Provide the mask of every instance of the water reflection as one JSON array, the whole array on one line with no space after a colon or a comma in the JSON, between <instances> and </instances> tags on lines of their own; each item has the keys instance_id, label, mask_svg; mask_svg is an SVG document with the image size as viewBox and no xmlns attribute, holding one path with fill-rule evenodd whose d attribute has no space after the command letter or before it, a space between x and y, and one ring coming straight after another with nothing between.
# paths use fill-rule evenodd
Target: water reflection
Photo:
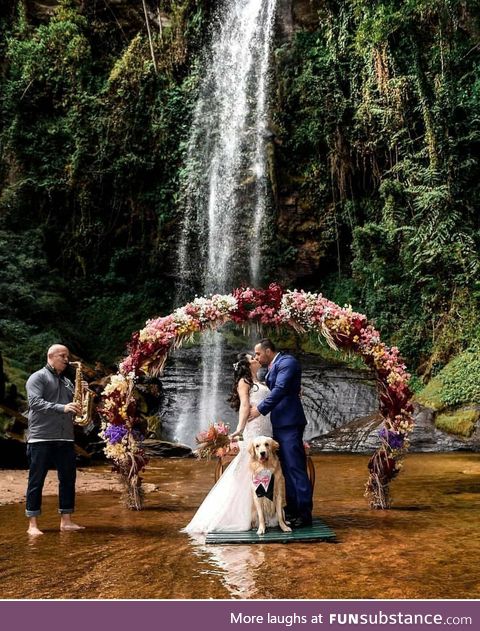
<instances>
[{"instance_id":1,"label":"water reflection","mask_svg":"<svg viewBox=\"0 0 480 631\"><path fill-rule=\"evenodd\" d=\"M262 544L246 545L205 545L205 538L201 536L191 536L193 553L197 556L208 559L212 565L212 569L205 572L218 576L233 598L254 598L257 592L256 585L256 577L257 571L265 562L265 553Z\"/></svg>"}]
</instances>

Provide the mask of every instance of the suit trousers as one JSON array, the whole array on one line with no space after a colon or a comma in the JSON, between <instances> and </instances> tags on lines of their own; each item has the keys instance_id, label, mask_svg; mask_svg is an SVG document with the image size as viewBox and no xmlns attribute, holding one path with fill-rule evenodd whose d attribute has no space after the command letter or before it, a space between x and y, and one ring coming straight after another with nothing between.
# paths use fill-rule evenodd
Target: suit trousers
<instances>
[{"instance_id":1,"label":"suit trousers","mask_svg":"<svg viewBox=\"0 0 480 631\"><path fill-rule=\"evenodd\" d=\"M28 443L27 448L27 454L29 462L29 474L26 498L26 516L30 518L41 514L42 494L45 479L49 469L53 468L57 470L59 485L59 514L74 513L76 470L76 458L73 441L51 441Z\"/></svg>"},{"instance_id":2,"label":"suit trousers","mask_svg":"<svg viewBox=\"0 0 480 631\"><path fill-rule=\"evenodd\" d=\"M313 498L312 499L313 490L307 473L306 456L303 441L304 426L289 426L280 428L273 428L273 437L280 445L279 455L286 484L286 513L290 517L300 517L306 520L310 520L312 516Z\"/></svg>"}]
</instances>

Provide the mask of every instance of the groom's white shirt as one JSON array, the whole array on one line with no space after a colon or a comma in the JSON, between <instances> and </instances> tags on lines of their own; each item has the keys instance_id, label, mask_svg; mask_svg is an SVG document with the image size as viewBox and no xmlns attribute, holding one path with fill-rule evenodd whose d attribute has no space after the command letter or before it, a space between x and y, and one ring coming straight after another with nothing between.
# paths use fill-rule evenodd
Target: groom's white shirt
<instances>
[{"instance_id":1,"label":"groom's white shirt","mask_svg":"<svg viewBox=\"0 0 480 631\"><path fill-rule=\"evenodd\" d=\"M276 354L270 363L269 366L268 370L265 376L265 380L271 370L278 357L280 356L280 352L277 352Z\"/></svg>"}]
</instances>

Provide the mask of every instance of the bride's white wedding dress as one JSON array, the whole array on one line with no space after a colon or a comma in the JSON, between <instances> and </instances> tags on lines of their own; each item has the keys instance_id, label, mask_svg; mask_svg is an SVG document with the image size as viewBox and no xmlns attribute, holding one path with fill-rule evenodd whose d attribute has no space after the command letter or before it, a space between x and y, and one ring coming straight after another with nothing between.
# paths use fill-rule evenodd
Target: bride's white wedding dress
<instances>
[{"instance_id":1,"label":"bride's white wedding dress","mask_svg":"<svg viewBox=\"0 0 480 631\"><path fill-rule=\"evenodd\" d=\"M248 446L252 439L261 435L272 436L272 428L269 415L258 417L252 421L247 423L243 433L243 441L239 441L240 451L228 466L202 503L191 521L182 531L192 534L206 533L214 531L245 531L251 529L252 501L250 478ZM250 402L252 406L257 406L269 393L269 389L264 384L254 384L250 392Z\"/></svg>"}]
</instances>

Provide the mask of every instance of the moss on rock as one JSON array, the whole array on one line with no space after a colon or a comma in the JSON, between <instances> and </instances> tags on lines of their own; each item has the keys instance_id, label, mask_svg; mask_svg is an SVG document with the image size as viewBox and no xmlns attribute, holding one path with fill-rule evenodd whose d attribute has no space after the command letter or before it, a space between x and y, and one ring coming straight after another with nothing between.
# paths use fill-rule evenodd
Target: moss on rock
<instances>
[{"instance_id":1,"label":"moss on rock","mask_svg":"<svg viewBox=\"0 0 480 631\"><path fill-rule=\"evenodd\" d=\"M435 377L419 392L414 396L414 400L422 405L437 411L444 409L445 405L442 399L442 393L443 383L440 377Z\"/></svg>"},{"instance_id":2,"label":"moss on rock","mask_svg":"<svg viewBox=\"0 0 480 631\"><path fill-rule=\"evenodd\" d=\"M439 412L453 406L468 404L480 404L480 349L477 344L461 353L446 365L415 397L416 401Z\"/></svg>"},{"instance_id":3,"label":"moss on rock","mask_svg":"<svg viewBox=\"0 0 480 631\"><path fill-rule=\"evenodd\" d=\"M469 438L474 432L476 424L480 417L480 409L459 409L459 410L444 412L438 414L435 420L435 426L440 430L453 434Z\"/></svg>"},{"instance_id":4,"label":"moss on rock","mask_svg":"<svg viewBox=\"0 0 480 631\"><path fill-rule=\"evenodd\" d=\"M414 400L423 405L432 409L436 412L435 425L438 429L456 435L466 437L471 436L480 417L480 350L476 344L460 354L451 361L419 392L415 395Z\"/></svg>"}]
</instances>

